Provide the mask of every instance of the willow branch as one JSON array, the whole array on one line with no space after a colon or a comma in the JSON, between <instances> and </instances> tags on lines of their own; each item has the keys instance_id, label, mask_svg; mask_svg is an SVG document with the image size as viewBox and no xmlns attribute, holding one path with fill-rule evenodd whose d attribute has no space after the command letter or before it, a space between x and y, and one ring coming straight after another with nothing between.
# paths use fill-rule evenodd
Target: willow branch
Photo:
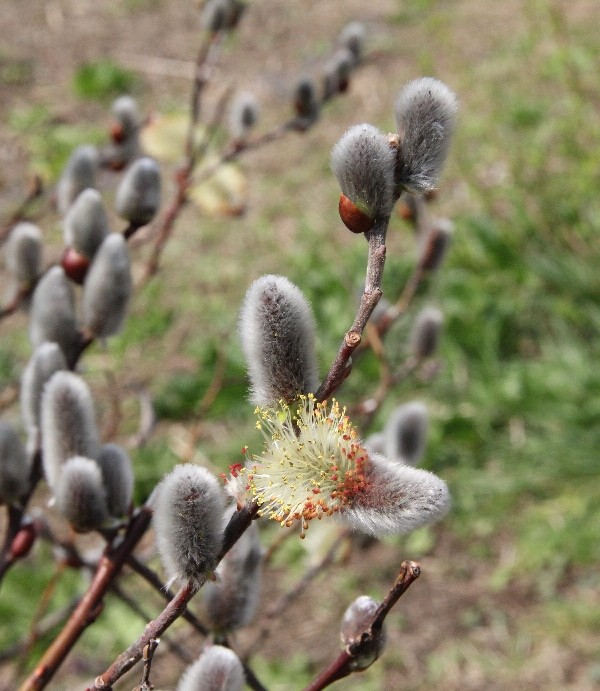
<instances>
[{"instance_id":1,"label":"willow branch","mask_svg":"<svg viewBox=\"0 0 600 691\"><path fill-rule=\"evenodd\" d=\"M365 234L369 244L365 285L364 290L356 316L352 325L345 335L336 357L325 379L317 391L315 396L318 401L326 400L341 384L349 373L349 362L352 354L361 342L362 334L370 317L382 294L381 285L385 261L386 251L385 243L387 230L389 223L389 215L377 219L372 229Z\"/></svg>"},{"instance_id":2,"label":"willow branch","mask_svg":"<svg viewBox=\"0 0 600 691\"><path fill-rule=\"evenodd\" d=\"M21 686L19 691L36 691L44 688L54 675L83 632L95 619L101 610L104 596L121 569L126 560L145 533L150 523L152 512L146 505L133 518L123 539L114 547L109 545L101 558L91 583L66 625L44 654L41 660L34 670Z\"/></svg>"}]
</instances>

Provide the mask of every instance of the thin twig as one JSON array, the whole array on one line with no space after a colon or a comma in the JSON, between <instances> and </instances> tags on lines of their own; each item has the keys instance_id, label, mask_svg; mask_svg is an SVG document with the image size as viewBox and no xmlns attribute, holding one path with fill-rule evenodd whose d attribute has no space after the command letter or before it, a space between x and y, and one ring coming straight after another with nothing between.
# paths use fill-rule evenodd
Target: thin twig
<instances>
[{"instance_id":1,"label":"thin twig","mask_svg":"<svg viewBox=\"0 0 600 691\"><path fill-rule=\"evenodd\" d=\"M364 290L358 310L351 328L346 332L336 357L326 377L317 391L315 396L318 401L326 400L341 384L349 373L349 362L352 354L359 345L366 325L382 294L381 287L386 251L385 239L389 222L389 216L377 218L373 228L366 235L369 245L365 285Z\"/></svg>"},{"instance_id":2,"label":"thin twig","mask_svg":"<svg viewBox=\"0 0 600 691\"><path fill-rule=\"evenodd\" d=\"M95 619L101 610L103 597L120 571L126 560L145 533L150 523L152 513L148 506L141 508L130 522L126 534L116 546L109 545L101 558L91 583L66 625L44 654L35 669L20 687L20 691L32 691L44 688L54 675L83 632Z\"/></svg>"}]
</instances>

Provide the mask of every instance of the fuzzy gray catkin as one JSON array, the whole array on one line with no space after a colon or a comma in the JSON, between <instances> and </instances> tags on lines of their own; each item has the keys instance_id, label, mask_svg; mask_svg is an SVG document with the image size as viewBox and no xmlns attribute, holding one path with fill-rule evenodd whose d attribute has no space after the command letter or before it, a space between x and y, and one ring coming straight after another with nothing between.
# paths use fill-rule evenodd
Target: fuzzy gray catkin
<instances>
[{"instance_id":1,"label":"fuzzy gray catkin","mask_svg":"<svg viewBox=\"0 0 600 691\"><path fill-rule=\"evenodd\" d=\"M91 394L87 385L78 375L67 371L59 371L54 374L45 386L41 404L41 423L43 462L44 475L49 486L54 489L64 464L70 457L79 456L95 459L100 447L96 425L94 408Z\"/></svg>"},{"instance_id":2,"label":"fuzzy gray catkin","mask_svg":"<svg viewBox=\"0 0 600 691\"><path fill-rule=\"evenodd\" d=\"M345 611L340 628L340 634L345 650L362 642L361 654L353 656L351 663L353 670L363 670L368 668L381 654L385 645L385 632L384 628L372 630L371 626L380 604L368 596L364 595L357 598ZM366 632L372 632L372 639L365 641L361 640Z\"/></svg>"},{"instance_id":3,"label":"fuzzy gray catkin","mask_svg":"<svg viewBox=\"0 0 600 691\"><path fill-rule=\"evenodd\" d=\"M175 467L172 472L165 476L156 488L156 493L153 503L153 520L157 545L165 571L170 579L179 578L200 582L215 569L223 537L223 517L225 509L224 494L217 480L208 470L194 464L183 464Z\"/></svg>"},{"instance_id":4,"label":"fuzzy gray catkin","mask_svg":"<svg viewBox=\"0 0 600 691\"><path fill-rule=\"evenodd\" d=\"M318 120L320 112L320 103L317 94L317 88L313 79L309 76L304 76L299 79L295 86L293 95L294 107L298 116L297 127L301 130L305 130L309 128Z\"/></svg>"},{"instance_id":5,"label":"fuzzy gray catkin","mask_svg":"<svg viewBox=\"0 0 600 691\"><path fill-rule=\"evenodd\" d=\"M46 342L37 347L23 372L21 380L20 399L22 420L29 436L30 451L34 451L37 446L37 441L40 419L41 400L44 386L54 373L67 368L67 363L60 347L55 343Z\"/></svg>"},{"instance_id":6,"label":"fuzzy gray catkin","mask_svg":"<svg viewBox=\"0 0 600 691\"><path fill-rule=\"evenodd\" d=\"M323 72L324 100L328 100L338 93L346 89L354 62L353 55L349 49L340 47L326 63Z\"/></svg>"},{"instance_id":7,"label":"fuzzy gray catkin","mask_svg":"<svg viewBox=\"0 0 600 691\"><path fill-rule=\"evenodd\" d=\"M434 355L438 347L440 335L443 324L443 315L440 310L432 306L427 306L422 309L416 317L409 338L412 354L419 359L424 359Z\"/></svg>"},{"instance_id":8,"label":"fuzzy gray catkin","mask_svg":"<svg viewBox=\"0 0 600 691\"><path fill-rule=\"evenodd\" d=\"M119 332L123 325L132 288L129 254L126 241L122 234L110 233L100 247L89 270L83 287L82 304L82 319L84 327L97 337L109 337Z\"/></svg>"},{"instance_id":9,"label":"fuzzy gray catkin","mask_svg":"<svg viewBox=\"0 0 600 691\"><path fill-rule=\"evenodd\" d=\"M11 424L0 420L0 503L11 503L17 501L27 493L29 486L29 477L31 466L26 450L16 430Z\"/></svg>"},{"instance_id":10,"label":"fuzzy gray catkin","mask_svg":"<svg viewBox=\"0 0 600 691\"><path fill-rule=\"evenodd\" d=\"M310 305L300 290L283 276L267 275L256 280L248 290L240 313L239 326L242 348L246 359L251 386L251 401L257 405L272 405L281 399L292 401L300 394L315 391L318 385L315 345L315 323Z\"/></svg>"},{"instance_id":11,"label":"fuzzy gray catkin","mask_svg":"<svg viewBox=\"0 0 600 691\"><path fill-rule=\"evenodd\" d=\"M235 98L232 103L229 113L228 123L230 134L235 141L244 141L258 120L259 116L259 108L258 103L254 95L248 91L241 91Z\"/></svg>"},{"instance_id":12,"label":"fuzzy gray catkin","mask_svg":"<svg viewBox=\"0 0 600 691\"><path fill-rule=\"evenodd\" d=\"M31 344L35 348L47 341L57 343L61 348L68 362L77 350L79 339L76 322L74 289L61 266L52 266L42 277L37 284L33 294L30 312L29 336Z\"/></svg>"},{"instance_id":13,"label":"fuzzy gray catkin","mask_svg":"<svg viewBox=\"0 0 600 691\"><path fill-rule=\"evenodd\" d=\"M98 153L95 147L90 145L83 145L76 148L71 155L58 181L56 191L56 201L58 212L64 216L73 202L82 191L87 188L94 188L96 181L96 173L99 161Z\"/></svg>"},{"instance_id":14,"label":"fuzzy gray catkin","mask_svg":"<svg viewBox=\"0 0 600 691\"><path fill-rule=\"evenodd\" d=\"M67 460L62 467L54 491L57 509L69 522L76 531L85 532L102 527L109 517L106 502L106 497L100 469L95 461L81 456L75 456Z\"/></svg>"},{"instance_id":15,"label":"fuzzy gray catkin","mask_svg":"<svg viewBox=\"0 0 600 691\"><path fill-rule=\"evenodd\" d=\"M458 107L455 94L441 81L431 78L421 78L409 82L401 91L394 106L399 139L397 180L401 188L417 193L422 193L433 189L437 186L443 165L447 155L455 125L456 114Z\"/></svg>"},{"instance_id":16,"label":"fuzzy gray catkin","mask_svg":"<svg viewBox=\"0 0 600 691\"><path fill-rule=\"evenodd\" d=\"M389 460L378 454L370 454L368 464L365 468L365 489L354 498L351 504L340 512L341 519L357 530L376 536L406 533L439 520L446 514L450 507L450 496L446 484L433 473Z\"/></svg>"},{"instance_id":17,"label":"fuzzy gray catkin","mask_svg":"<svg viewBox=\"0 0 600 691\"><path fill-rule=\"evenodd\" d=\"M221 561L216 570L217 581L207 582L202 590L206 613L211 630L220 634L225 634L249 624L254 616L260 595L262 554L257 525L252 523Z\"/></svg>"},{"instance_id":18,"label":"fuzzy gray catkin","mask_svg":"<svg viewBox=\"0 0 600 691\"><path fill-rule=\"evenodd\" d=\"M160 171L157 163L149 157L144 157L135 161L127 170L116 192L115 207L118 214L133 225L140 227L150 222L157 212L160 205L161 189Z\"/></svg>"},{"instance_id":19,"label":"fuzzy gray catkin","mask_svg":"<svg viewBox=\"0 0 600 691\"><path fill-rule=\"evenodd\" d=\"M131 505L134 481L133 469L128 453L120 446L110 442L101 448L96 460L101 472L103 485L106 493L106 502L108 511L112 517L121 518L127 514Z\"/></svg>"},{"instance_id":20,"label":"fuzzy gray catkin","mask_svg":"<svg viewBox=\"0 0 600 691\"><path fill-rule=\"evenodd\" d=\"M392 412L386 423L384 430L384 445L383 454L388 458L415 466L421 459L425 450L428 425L428 415L427 408L422 402L412 401L399 406Z\"/></svg>"},{"instance_id":21,"label":"fuzzy gray catkin","mask_svg":"<svg viewBox=\"0 0 600 691\"><path fill-rule=\"evenodd\" d=\"M5 247L5 256L7 268L20 286L28 287L34 284L41 272L42 256L42 235L38 226L29 222L19 222L11 231Z\"/></svg>"},{"instance_id":22,"label":"fuzzy gray catkin","mask_svg":"<svg viewBox=\"0 0 600 691\"><path fill-rule=\"evenodd\" d=\"M363 123L352 127L340 138L331 151L331 167L337 179L343 194L371 219L390 214L396 199L395 195L394 176L396 153L390 146L388 137L371 124Z\"/></svg>"},{"instance_id":23,"label":"fuzzy gray catkin","mask_svg":"<svg viewBox=\"0 0 600 691\"><path fill-rule=\"evenodd\" d=\"M357 21L353 21L344 26L338 37L337 41L339 45L349 50L353 58L354 65L360 63L363 55L366 36L366 30L364 24Z\"/></svg>"},{"instance_id":24,"label":"fuzzy gray catkin","mask_svg":"<svg viewBox=\"0 0 600 691\"><path fill-rule=\"evenodd\" d=\"M64 241L66 246L71 246L86 257L91 260L109 232L109 220L99 192L92 188L87 188L80 193L71 206L67 213L63 222L64 234Z\"/></svg>"},{"instance_id":25,"label":"fuzzy gray catkin","mask_svg":"<svg viewBox=\"0 0 600 691\"><path fill-rule=\"evenodd\" d=\"M229 648L218 645L212 645L205 648L199 659L185 670L177 686L177 691L241 691L245 683L243 667L237 655Z\"/></svg>"}]
</instances>

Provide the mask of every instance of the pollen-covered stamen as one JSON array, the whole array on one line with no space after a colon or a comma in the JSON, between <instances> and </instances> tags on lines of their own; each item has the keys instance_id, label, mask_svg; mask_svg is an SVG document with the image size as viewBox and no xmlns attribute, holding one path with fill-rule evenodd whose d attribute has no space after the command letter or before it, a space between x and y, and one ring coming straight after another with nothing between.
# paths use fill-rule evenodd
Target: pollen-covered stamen
<instances>
[{"instance_id":1,"label":"pollen-covered stamen","mask_svg":"<svg viewBox=\"0 0 600 691\"><path fill-rule=\"evenodd\" d=\"M365 487L365 464L368 459L366 451L361 445L356 431L346 415L334 399L329 407L326 402L317 402L313 395L300 396L293 407L282 401L277 408L256 408L259 419L257 423L267 442L262 455L249 457L246 469L249 490L260 507L259 513L279 522L284 526L291 526L295 520L301 521L303 531L307 526L307 521L334 514L354 499Z\"/></svg>"}]
</instances>

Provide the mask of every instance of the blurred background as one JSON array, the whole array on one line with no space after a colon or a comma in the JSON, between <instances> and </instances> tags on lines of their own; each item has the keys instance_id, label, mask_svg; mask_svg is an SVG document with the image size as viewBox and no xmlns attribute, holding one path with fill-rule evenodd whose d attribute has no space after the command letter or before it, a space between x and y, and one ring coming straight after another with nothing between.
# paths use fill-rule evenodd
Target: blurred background
<instances>
[{"instance_id":1,"label":"blurred background","mask_svg":"<svg viewBox=\"0 0 600 691\"><path fill-rule=\"evenodd\" d=\"M418 76L436 76L455 90L461 104L457 132L431 213L454 222L453 242L444 265L417 295L411 314L431 303L445 313L437 377L410 379L393 392L363 435L381 429L394 405L417 398L428 405L431 425L424 465L449 483L454 501L450 515L439 525L367 546L316 581L266 640L254 667L269 689L299 689L337 653L340 614L355 596L365 593L381 600L403 559L419 559L424 572L388 618L389 643L383 657L366 672L338 685L350 689L592 689L600 687L600 477L598 470L600 439L600 233L600 47L597 36L600 5L592 0L484 3L473 0L360 0L252 1L236 33L227 39L214 82L252 91L261 103L260 132L290 116L290 93L298 77L319 71L339 30L349 21L360 20L368 30L365 62L353 76L348 92L325 107L319 123L305 135L295 133L242 158L228 204L220 204L222 191L204 190L200 204L187 206L163 255L160 272L135 295L125 332L85 353L80 370L94 391L104 433L129 445L136 469L136 499L143 500L160 477L176 463L192 460L220 472L239 459L242 445L259 447L236 330L238 308L249 283L263 273L285 274L311 299L318 323L321 371L324 375L353 316L364 277L366 243L343 228L337 212L339 188L329 169L329 150L348 126L369 121L386 132L394 130L393 103L400 86ZM182 130L202 28L197 4L181 0L67 1L4 0L0 9L0 224L11 215L34 171L51 188L75 144L106 142L110 103L123 92L134 94L143 112L173 129L155 127L148 141L162 148L165 203L173 193L171 170L181 157ZM25 637L45 598L44 613L65 605L83 588L85 577L74 571L57 572L49 547L41 545L4 580L0 594L0 652ZM87 631L51 688L77 688L94 676L144 628L120 603L109 601L99 621ZM0 403L2 418L18 420L18 380L30 354L24 313L0 322ZM416 246L412 227L398 215L390 226L384 296L397 298L414 265ZM275 559L264 589L271 598L293 584L322 547L317 537L304 543L289 539ZM349 406L370 394L380 374L376 358L364 357L337 396ZM40 205L35 218L45 232L47 263L60 257L62 230L57 214ZM159 421L143 447L134 447L142 400L151 400ZM394 328L385 341L393 359L403 359L411 316ZM156 688L174 688L180 663L162 664L156 659ZM16 673L14 654L3 660L0 682L11 688ZM99 185L109 201L117 184L108 172ZM145 608L157 613L157 600L137 589ZM149 246L133 249L134 265L142 267ZM47 643L44 638L31 647L30 665ZM174 628L174 636L187 636L183 621ZM266 543L278 537L267 525ZM207 90L207 108L217 98Z\"/></svg>"}]
</instances>

